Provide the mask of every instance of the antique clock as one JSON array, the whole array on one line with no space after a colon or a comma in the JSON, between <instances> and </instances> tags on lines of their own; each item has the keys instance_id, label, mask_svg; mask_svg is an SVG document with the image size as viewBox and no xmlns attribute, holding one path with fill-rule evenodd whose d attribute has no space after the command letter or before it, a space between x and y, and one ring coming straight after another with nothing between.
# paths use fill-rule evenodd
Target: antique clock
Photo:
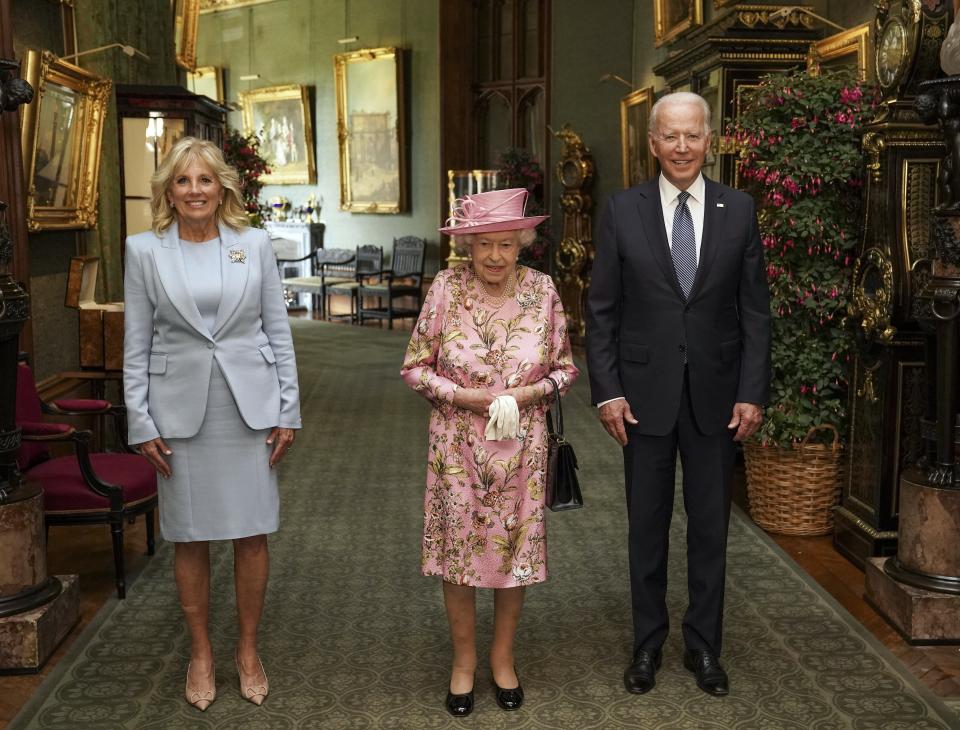
<instances>
[{"instance_id":1,"label":"antique clock","mask_svg":"<svg viewBox=\"0 0 960 730\"><path fill-rule=\"evenodd\" d=\"M837 507L834 540L837 549L862 567L867 558L896 553L900 472L922 456L921 420L930 407L925 390L924 367L926 339L917 318L921 309L915 297L929 277L933 250L931 210L938 204L938 185L945 148L938 128L922 124L913 106L919 82L939 76L939 50L950 23L952 0L878 0L874 25L874 66L882 98L876 119L864 128L862 145L867 158L863 234L854 266L852 303L848 318L857 335L849 393L850 430L841 506Z\"/></svg>"}]
</instances>

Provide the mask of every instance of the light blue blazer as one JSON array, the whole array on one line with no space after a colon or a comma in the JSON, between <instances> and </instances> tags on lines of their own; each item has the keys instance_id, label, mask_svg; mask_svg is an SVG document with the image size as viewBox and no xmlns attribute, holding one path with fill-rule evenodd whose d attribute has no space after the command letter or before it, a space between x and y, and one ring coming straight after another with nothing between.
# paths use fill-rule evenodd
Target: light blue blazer
<instances>
[{"instance_id":1,"label":"light blue blazer","mask_svg":"<svg viewBox=\"0 0 960 730\"><path fill-rule=\"evenodd\" d=\"M221 224L222 298L212 333L206 327L191 293L181 250L176 222L160 238L151 231L129 237L126 242L125 284L124 393L128 416L128 440L132 445L156 438L188 438L198 433L205 414L209 381L214 358L222 370L245 424L256 430L275 427L300 428L299 390L294 350L275 256L266 231L250 228L238 232Z\"/></svg>"}]
</instances>

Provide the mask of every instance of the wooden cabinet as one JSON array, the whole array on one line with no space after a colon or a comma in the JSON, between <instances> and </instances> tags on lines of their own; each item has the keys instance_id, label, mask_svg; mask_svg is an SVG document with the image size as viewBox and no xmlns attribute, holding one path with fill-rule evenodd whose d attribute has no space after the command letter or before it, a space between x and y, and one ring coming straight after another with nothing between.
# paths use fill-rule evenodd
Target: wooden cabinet
<instances>
[{"instance_id":1,"label":"wooden cabinet","mask_svg":"<svg viewBox=\"0 0 960 730\"><path fill-rule=\"evenodd\" d=\"M161 162L167 151L183 136L192 136L211 141L221 148L224 140L227 108L204 96L194 94L178 86L118 85L116 89L120 144L122 200L121 233L122 237L150 229L152 219L150 211L150 178Z\"/></svg>"}]
</instances>

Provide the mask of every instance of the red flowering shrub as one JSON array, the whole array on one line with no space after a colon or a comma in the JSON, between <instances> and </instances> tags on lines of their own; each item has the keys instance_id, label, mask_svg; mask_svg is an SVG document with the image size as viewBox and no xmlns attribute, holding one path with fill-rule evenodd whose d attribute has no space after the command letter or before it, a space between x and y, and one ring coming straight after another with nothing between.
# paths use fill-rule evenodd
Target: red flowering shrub
<instances>
[{"instance_id":1,"label":"red flowering shrub","mask_svg":"<svg viewBox=\"0 0 960 730\"><path fill-rule=\"evenodd\" d=\"M260 154L259 149L260 141L254 133L246 136L236 129L230 129L225 137L223 145L224 156L227 163L237 169L240 178L242 198L252 227L261 227L262 219L259 198L260 192L264 184L260 179L262 175L269 174L270 170L265 160Z\"/></svg>"},{"instance_id":2,"label":"red flowering shrub","mask_svg":"<svg viewBox=\"0 0 960 730\"><path fill-rule=\"evenodd\" d=\"M773 319L772 363L773 367L772 397L760 433L763 442L786 446L803 438L812 426L830 423L845 435L848 373L853 336L843 322L850 298L853 250L860 237L864 163L860 145L860 129L872 116L876 94L861 87L854 73L844 70L814 76L802 71L764 77L759 86L742 91L742 113L727 129L727 142L740 149L739 184L756 198L770 288Z\"/></svg>"}]
</instances>

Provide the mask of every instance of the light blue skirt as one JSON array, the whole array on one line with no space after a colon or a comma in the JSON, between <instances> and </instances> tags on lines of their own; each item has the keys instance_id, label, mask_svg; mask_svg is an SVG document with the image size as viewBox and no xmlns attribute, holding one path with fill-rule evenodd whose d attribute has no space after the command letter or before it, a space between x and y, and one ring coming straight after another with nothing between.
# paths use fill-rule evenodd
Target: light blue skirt
<instances>
[{"instance_id":1,"label":"light blue skirt","mask_svg":"<svg viewBox=\"0 0 960 730\"><path fill-rule=\"evenodd\" d=\"M199 432L189 439L164 439L173 453L167 459L173 471L170 479L158 478L160 529L164 539L174 542L185 542L233 539L274 532L279 526L279 500L276 471L269 467L270 446L265 443L271 429L253 430L245 424L220 368L214 359L205 416Z\"/></svg>"}]
</instances>

